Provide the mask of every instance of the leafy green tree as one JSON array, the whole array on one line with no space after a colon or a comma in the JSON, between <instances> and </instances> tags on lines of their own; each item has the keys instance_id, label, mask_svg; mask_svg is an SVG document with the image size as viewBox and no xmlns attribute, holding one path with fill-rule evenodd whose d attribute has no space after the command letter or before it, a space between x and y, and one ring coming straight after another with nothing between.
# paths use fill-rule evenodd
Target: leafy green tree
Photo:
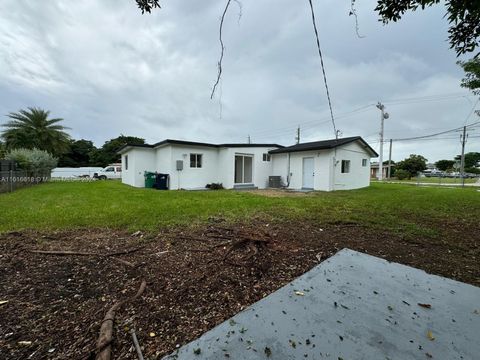
<instances>
[{"instance_id":1,"label":"leafy green tree","mask_svg":"<svg viewBox=\"0 0 480 360\"><path fill-rule=\"evenodd\" d=\"M453 160L440 160L436 162L435 165L439 170L444 171L445 171L454 167L455 161Z\"/></svg>"},{"instance_id":2,"label":"leafy green tree","mask_svg":"<svg viewBox=\"0 0 480 360\"><path fill-rule=\"evenodd\" d=\"M141 144L145 144L145 139L136 137L120 135L119 137L110 140L104 143L104 145L99 149L94 150L90 153L91 161L91 166L106 166L111 163L115 163L120 161L121 157L117 153L118 149L123 146L127 144L136 145Z\"/></svg>"},{"instance_id":3,"label":"leafy green tree","mask_svg":"<svg viewBox=\"0 0 480 360\"><path fill-rule=\"evenodd\" d=\"M68 151L70 137L64 130L69 129L59 124L63 119L59 118L49 119L50 112L37 108L28 108L28 110L20 110L16 113L11 113L7 115L11 120L1 126L5 128L1 135L5 143L7 150L20 148L45 150L55 156L57 156Z\"/></svg>"},{"instance_id":4,"label":"leafy green tree","mask_svg":"<svg viewBox=\"0 0 480 360\"><path fill-rule=\"evenodd\" d=\"M465 168L472 168L478 166L478 165L480 162L480 153L478 152L470 152L465 154ZM455 158L455 160L460 161L461 159L461 155L457 155Z\"/></svg>"},{"instance_id":5,"label":"leafy green tree","mask_svg":"<svg viewBox=\"0 0 480 360\"><path fill-rule=\"evenodd\" d=\"M80 140L70 140L69 147L69 151L60 157L58 167L85 167L91 165L91 156L97 149L94 145L92 141L82 139Z\"/></svg>"},{"instance_id":6,"label":"leafy green tree","mask_svg":"<svg viewBox=\"0 0 480 360\"><path fill-rule=\"evenodd\" d=\"M456 63L461 66L465 72L465 76L462 80L461 85L462 87L470 89L475 95L480 95L480 58L476 57L467 61L460 61Z\"/></svg>"},{"instance_id":7,"label":"leafy green tree","mask_svg":"<svg viewBox=\"0 0 480 360\"><path fill-rule=\"evenodd\" d=\"M421 155L411 154L409 157L401 161L396 164L396 173L398 177L398 170L403 170L407 171L410 175L411 176L416 176L418 172L424 171L426 169L427 159Z\"/></svg>"}]
</instances>

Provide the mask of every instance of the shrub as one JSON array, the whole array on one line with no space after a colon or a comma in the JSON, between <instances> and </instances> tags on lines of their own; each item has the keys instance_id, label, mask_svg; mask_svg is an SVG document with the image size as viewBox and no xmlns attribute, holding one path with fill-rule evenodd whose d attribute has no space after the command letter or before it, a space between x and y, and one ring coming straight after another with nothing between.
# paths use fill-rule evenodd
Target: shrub
<instances>
[{"instance_id":1,"label":"shrub","mask_svg":"<svg viewBox=\"0 0 480 360\"><path fill-rule=\"evenodd\" d=\"M395 171L395 175L398 180L403 180L412 178L411 177L411 175L409 171L401 169L399 169Z\"/></svg>"},{"instance_id":2,"label":"shrub","mask_svg":"<svg viewBox=\"0 0 480 360\"><path fill-rule=\"evenodd\" d=\"M57 166L57 159L47 152L42 150L36 149L25 149L21 148L12 150L5 155L5 160L12 160L16 162L18 167L23 170L32 171L49 171Z\"/></svg>"},{"instance_id":3,"label":"shrub","mask_svg":"<svg viewBox=\"0 0 480 360\"><path fill-rule=\"evenodd\" d=\"M207 184L206 187L207 188L211 190L219 190L224 189L223 184L221 183L210 183L212 184Z\"/></svg>"}]
</instances>

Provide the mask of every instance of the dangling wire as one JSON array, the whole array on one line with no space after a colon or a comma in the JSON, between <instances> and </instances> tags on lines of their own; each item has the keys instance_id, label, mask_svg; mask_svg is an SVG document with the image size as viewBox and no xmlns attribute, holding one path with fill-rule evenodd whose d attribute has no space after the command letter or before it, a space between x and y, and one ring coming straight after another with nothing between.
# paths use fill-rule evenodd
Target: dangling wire
<instances>
[{"instance_id":1,"label":"dangling wire","mask_svg":"<svg viewBox=\"0 0 480 360\"><path fill-rule=\"evenodd\" d=\"M308 0L310 5L311 13L312 17L312 21L316 38L317 46L320 59L321 65L324 81L330 112L332 124L335 137L335 139L338 139L338 135L335 122L330 96L325 69L320 44L318 32L316 24L314 9L313 7L312 0Z\"/></svg>"}]
</instances>

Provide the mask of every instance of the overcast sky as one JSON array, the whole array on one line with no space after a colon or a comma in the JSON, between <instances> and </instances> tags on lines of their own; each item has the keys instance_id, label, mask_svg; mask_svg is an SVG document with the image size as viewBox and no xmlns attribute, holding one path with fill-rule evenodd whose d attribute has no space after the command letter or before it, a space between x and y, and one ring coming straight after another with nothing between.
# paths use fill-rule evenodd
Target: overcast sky
<instances>
[{"instance_id":1,"label":"overcast sky","mask_svg":"<svg viewBox=\"0 0 480 360\"><path fill-rule=\"evenodd\" d=\"M0 8L0 124L8 119L3 115L26 107L35 106L50 110L53 116L64 118L73 138L92 139L97 146L120 134L144 137L149 143L168 138L208 142L246 142L248 134L254 142L293 144L297 125L302 128L302 142L333 138L323 80L307 1L267 0L262 1L242 0L241 19L238 5L233 2L225 20L224 39L226 48L222 81L217 95L210 101L210 92L216 76L219 52L218 25L226 0L194 1L161 1L163 8L142 16L133 0L31 1L1 0ZM479 99L459 86L463 73L456 63L457 59L446 40L448 27L442 6L406 15L402 21L383 26L374 12L375 0L357 0L360 39L356 34L354 18L349 16L350 0L314 0L327 76L337 125L344 137L361 135L377 150L380 114L373 104L383 101L390 116L385 125L385 138L402 138L439 132L479 120L472 110ZM398 161L412 153L422 154L432 161L452 157L460 152L458 134L431 140L394 143L393 158ZM470 137L466 151L480 151L480 138ZM470 135L480 134L478 126Z\"/></svg>"}]
</instances>

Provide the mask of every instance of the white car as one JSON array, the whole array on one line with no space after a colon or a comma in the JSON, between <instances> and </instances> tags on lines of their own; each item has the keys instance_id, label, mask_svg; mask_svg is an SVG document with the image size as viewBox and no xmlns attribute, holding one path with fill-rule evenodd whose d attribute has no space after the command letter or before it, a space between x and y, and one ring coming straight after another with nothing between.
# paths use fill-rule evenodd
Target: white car
<instances>
[{"instance_id":1,"label":"white car","mask_svg":"<svg viewBox=\"0 0 480 360\"><path fill-rule=\"evenodd\" d=\"M101 170L97 173L96 173L94 177L100 179L100 180L113 179L121 179L122 168L121 164L111 164Z\"/></svg>"}]
</instances>

